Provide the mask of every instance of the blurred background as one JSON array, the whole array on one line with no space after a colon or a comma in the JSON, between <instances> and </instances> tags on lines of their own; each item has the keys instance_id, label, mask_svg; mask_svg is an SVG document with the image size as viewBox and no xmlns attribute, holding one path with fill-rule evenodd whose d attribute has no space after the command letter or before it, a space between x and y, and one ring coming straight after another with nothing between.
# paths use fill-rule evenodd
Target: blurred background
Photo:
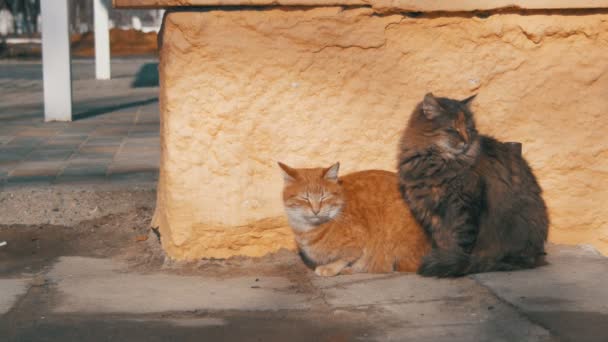
<instances>
[{"instance_id":1,"label":"blurred background","mask_svg":"<svg viewBox=\"0 0 608 342\"><path fill-rule=\"evenodd\" d=\"M100 4L108 9L110 50L110 60L104 60L111 78L96 75L94 12L94 0L68 0L69 14L67 28L69 32L71 59L68 58L69 69L55 69L57 64L49 64L52 71L45 88L43 77L42 46L42 31L41 0L0 0L0 186L18 188L35 185L68 184L77 183L89 187L95 184L112 184L123 182L127 184L155 184L158 172L160 144L159 131L157 34L161 26L163 10L114 10L110 0L103 0ZM45 109L54 105L45 102L44 92L56 90L50 101L69 101L71 108L62 113L62 123L45 117ZM50 54L60 55L64 62L66 53L54 45L56 37L50 36ZM65 19L51 15L51 25L60 25ZM60 78L69 72L69 84ZM48 0L49 5L61 5L60 1Z\"/></svg>"},{"instance_id":2,"label":"blurred background","mask_svg":"<svg viewBox=\"0 0 608 342\"><path fill-rule=\"evenodd\" d=\"M41 55L41 29L40 0L0 0L0 58L39 59ZM151 56L156 54L156 38L162 22L164 10L114 10L108 1L110 23L110 32L111 52L112 56ZM93 2L89 0L69 0L69 28L71 37L72 57L94 57L93 14Z\"/></svg>"}]
</instances>

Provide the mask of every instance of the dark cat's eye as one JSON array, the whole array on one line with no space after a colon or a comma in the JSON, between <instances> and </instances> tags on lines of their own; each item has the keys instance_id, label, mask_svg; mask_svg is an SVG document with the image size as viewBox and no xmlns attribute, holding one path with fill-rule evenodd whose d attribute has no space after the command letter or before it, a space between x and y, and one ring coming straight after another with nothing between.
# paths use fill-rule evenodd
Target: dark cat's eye
<instances>
[{"instance_id":1,"label":"dark cat's eye","mask_svg":"<svg viewBox=\"0 0 608 342\"><path fill-rule=\"evenodd\" d=\"M449 128L445 130L447 133L459 139L464 140L460 132L453 128Z\"/></svg>"}]
</instances>

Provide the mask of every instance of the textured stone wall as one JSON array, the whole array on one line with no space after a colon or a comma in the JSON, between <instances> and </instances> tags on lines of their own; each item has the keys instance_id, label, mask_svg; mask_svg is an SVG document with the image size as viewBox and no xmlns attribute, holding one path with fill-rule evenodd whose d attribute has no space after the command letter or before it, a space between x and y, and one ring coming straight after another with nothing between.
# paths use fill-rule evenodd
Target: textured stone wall
<instances>
[{"instance_id":1,"label":"textured stone wall","mask_svg":"<svg viewBox=\"0 0 608 342\"><path fill-rule=\"evenodd\" d=\"M292 236L284 218L280 194L283 183L275 163L279 160L298 167L330 164L339 160L345 172L373 168L394 170L397 141L413 107L429 90L440 96L460 98L479 93L474 106L480 131L507 141L522 141L524 154L533 166L544 189L552 220L550 240L561 243L590 243L608 254L608 14L563 15L497 14L484 19L466 15L408 17L400 14L378 15L369 8L318 7L228 11L174 12L166 16L161 54L162 159L155 224L160 226L167 254L178 259L240 255L258 256L284 247L293 248Z\"/></svg>"},{"instance_id":2,"label":"textured stone wall","mask_svg":"<svg viewBox=\"0 0 608 342\"><path fill-rule=\"evenodd\" d=\"M179 7L188 6L266 6L270 5L295 6L344 6L363 5L371 7L377 11L382 12L390 11L395 12L417 11L424 12L457 12L483 10L481 11L504 9L530 9L534 10L543 9L583 9L604 8L608 7L608 0L479 0L112 0L114 7L123 8Z\"/></svg>"}]
</instances>

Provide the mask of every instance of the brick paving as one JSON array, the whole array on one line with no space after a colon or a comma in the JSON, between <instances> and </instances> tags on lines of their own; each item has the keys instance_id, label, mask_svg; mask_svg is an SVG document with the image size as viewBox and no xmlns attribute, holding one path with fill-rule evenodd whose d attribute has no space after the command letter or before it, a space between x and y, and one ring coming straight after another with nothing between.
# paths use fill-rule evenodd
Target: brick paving
<instances>
[{"instance_id":1,"label":"brick paving","mask_svg":"<svg viewBox=\"0 0 608 342\"><path fill-rule=\"evenodd\" d=\"M103 184L122 182L156 184L160 156L159 135L158 87L154 85L138 88L131 86L139 69L155 60L144 60L130 59L113 61L114 70L119 70L119 76L109 81L95 81L90 70L95 67L91 60L75 61L73 86L75 121L67 123L61 122L44 123L43 118L42 87L40 63L0 62L0 71L7 70L12 72L0 72L0 185L6 187L34 184L43 185L80 183Z\"/></svg>"}]
</instances>

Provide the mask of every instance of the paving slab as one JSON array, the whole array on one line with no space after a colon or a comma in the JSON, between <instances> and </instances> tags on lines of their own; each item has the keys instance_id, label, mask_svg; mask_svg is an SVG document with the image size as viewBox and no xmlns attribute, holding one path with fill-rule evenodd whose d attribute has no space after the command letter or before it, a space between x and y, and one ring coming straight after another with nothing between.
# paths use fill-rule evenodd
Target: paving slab
<instances>
[{"instance_id":1,"label":"paving slab","mask_svg":"<svg viewBox=\"0 0 608 342\"><path fill-rule=\"evenodd\" d=\"M74 121L45 123L43 119L43 106L41 66L39 62L24 63L0 61L0 69L10 71L0 76L0 187L18 188L22 187L63 185L74 183L98 186L114 185L127 186L155 182L157 177L150 177L149 174L158 173L158 161L160 157L158 87L134 87L132 81L141 71L144 66L156 65L154 59L145 58L119 59L113 59L113 64L119 68L123 76L104 81L95 80L89 70L94 70L94 59L73 61L74 73ZM86 163L89 161L96 165L103 164L106 171L102 175L99 168L71 168L66 172L61 172L74 163ZM43 162L60 162L59 166L51 169ZM122 152L121 146L128 137L129 143ZM116 158L120 160L119 164L109 167ZM155 67L146 69L154 73ZM151 161L143 163L142 159Z\"/></svg>"},{"instance_id":2,"label":"paving slab","mask_svg":"<svg viewBox=\"0 0 608 342\"><path fill-rule=\"evenodd\" d=\"M556 335L568 340L577 341L608 341L608 258L602 256L588 247L577 247L562 246L549 249L548 259L549 265L537 269L515 272L479 274L473 277L503 300L511 304L532 320L544 326Z\"/></svg>"},{"instance_id":3,"label":"paving slab","mask_svg":"<svg viewBox=\"0 0 608 342\"><path fill-rule=\"evenodd\" d=\"M314 278L313 283L321 288L329 305L333 307L345 309L352 308L378 310L384 314L392 327L381 339L401 341L546 341L551 339L550 333L544 328L529 321L509 305L502 302L489 291L470 278L450 279L432 279L411 274L391 276L359 275L328 278Z\"/></svg>"},{"instance_id":4,"label":"paving slab","mask_svg":"<svg viewBox=\"0 0 608 342\"><path fill-rule=\"evenodd\" d=\"M10 310L20 297L26 293L29 287L29 280L23 279L0 279L0 316L6 313Z\"/></svg>"},{"instance_id":5,"label":"paving slab","mask_svg":"<svg viewBox=\"0 0 608 342\"><path fill-rule=\"evenodd\" d=\"M90 342L94 341L155 342L177 341L182 342L220 341L307 342L314 341L331 342L354 341L371 341L370 333L375 328L364 323L330 319L304 313L295 314L280 312L234 312L215 315L209 317L192 315L184 317L166 314L144 317L131 317L119 315L58 315L46 316L42 319L20 322L19 326L7 330L11 338L4 340L8 342L35 341L83 341ZM0 321L0 333L2 333L2 325Z\"/></svg>"},{"instance_id":6,"label":"paving slab","mask_svg":"<svg viewBox=\"0 0 608 342\"><path fill-rule=\"evenodd\" d=\"M52 311L60 313L124 313L139 314L178 311L207 310L302 310L310 307L308 296L287 291L293 285L288 279L279 277L241 277L221 279L196 276L182 276L167 274L143 274L125 273L126 266L113 260L78 257L62 257L48 274L49 278L59 292L61 298Z\"/></svg>"}]
</instances>

